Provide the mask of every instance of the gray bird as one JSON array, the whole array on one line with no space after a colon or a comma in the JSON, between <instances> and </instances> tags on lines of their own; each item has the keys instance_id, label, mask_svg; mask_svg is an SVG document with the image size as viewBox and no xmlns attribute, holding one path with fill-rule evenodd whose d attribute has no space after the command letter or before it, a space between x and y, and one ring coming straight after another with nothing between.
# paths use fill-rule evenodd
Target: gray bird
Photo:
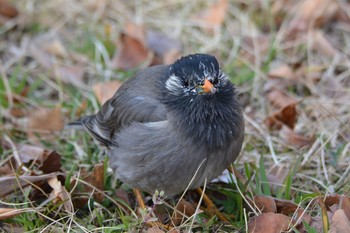
<instances>
[{"instance_id":1,"label":"gray bird","mask_svg":"<svg viewBox=\"0 0 350 233\"><path fill-rule=\"evenodd\" d=\"M236 158L240 152L244 136L244 121L241 108L236 95L235 87L229 80L226 74L221 71L215 57L205 54L193 54L181 58L171 65L158 65L144 69L122 84L113 97L106 102L97 114L85 117L69 125L81 125L99 142L106 147L106 152L109 157L110 165L114 170L117 178L132 187L151 193L157 190L164 190L166 195L176 194L184 191L188 187L192 189L202 186L206 178L209 182L223 172Z\"/></svg>"}]
</instances>

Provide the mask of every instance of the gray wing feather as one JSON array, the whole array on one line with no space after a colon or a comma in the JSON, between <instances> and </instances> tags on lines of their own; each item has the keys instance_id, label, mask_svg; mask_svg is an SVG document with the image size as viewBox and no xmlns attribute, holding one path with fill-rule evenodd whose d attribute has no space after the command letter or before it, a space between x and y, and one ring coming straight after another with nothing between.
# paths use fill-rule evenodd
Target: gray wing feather
<instances>
[{"instance_id":1,"label":"gray wing feather","mask_svg":"<svg viewBox=\"0 0 350 233\"><path fill-rule=\"evenodd\" d=\"M135 77L128 80L121 86L114 96L103 105L101 109L96 115L88 116L80 120L89 133L103 145L108 146L119 146L113 139L114 135L119 132L122 128L129 126L133 122L152 122L161 121L166 119L166 111L164 105L158 100L155 88L155 82L167 73L167 66L153 66L155 67L150 67L138 73Z\"/></svg>"}]
</instances>

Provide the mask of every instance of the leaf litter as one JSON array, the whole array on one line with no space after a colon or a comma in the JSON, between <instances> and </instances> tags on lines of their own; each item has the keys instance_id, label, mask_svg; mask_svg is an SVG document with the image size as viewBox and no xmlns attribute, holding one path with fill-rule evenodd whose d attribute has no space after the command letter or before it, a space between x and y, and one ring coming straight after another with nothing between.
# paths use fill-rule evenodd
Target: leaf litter
<instances>
[{"instance_id":1,"label":"leaf litter","mask_svg":"<svg viewBox=\"0 0 350 233\"><path fill-rule=\"evenodd\" d=\"M236 164L253 166L262 154L266 158L265 165L270 168L267 173L267 180L274 196L283 185L296 158L301 156L306 158L293 179L291 194L294 201L243 193L247 201L252 195L255 206L262 212L249 210L247 225L249 232L278 232L294 228L306 233L307 224L320 232L328 225L330 232L347 232L350 212L346 172L349 162L349 110L348 98L349 74L348 51L349 4L344 1L317 0L303 1L271 1L271 19L259 21L254 17L265 16L267 7L262 1L255 1L250 5L222 0L204 3L194 8L190 3L180 9L189 9L190 14L182 13L173 22L168 16L176 9L159 7L164 14L154 14L151 8L157 6L145 4L133 18L134 6L129 3L112 3L105 1L90 1L70 9L53 4L55 11L38 11L42 16L31 18L22 6L1 1L0 6L1 23L7 26L1 42L5 73L8 79L15 70L13 64L25 67L30 75L27 79L27 88L16 92L12 86L6 93L7 98L2 98L4 92L0 92L1 104L11 102L11 108L3 107L11 114L4 114L4 128L12 139L25 138L25 142L17 142L12 146L4 147L9 158L4 159L0 166L1 197L24 196L23 191L33 194L35 190L45 194L46 201L54 202L66 211L81 210L92 198L100 203L106 202L106 196L97 191L110 192L103 182L105 168L99 164L81 165L66 182L68 172L61 159L66 153L62 146L71 140L60 136L65 121L73 115L80 116L90 110L91 100L87 98L78 103L75 110L67 109L67 105L78 100L67 96L66 88L71 86L85 90L91 86L99 104L104 103L121 85L119 70L131 70L155 64L170 64L180 56L189 52L202 51L219 55L220 61L233 78L247 67L254 73L254 84L260 88L259 99L250 96L251 83L238 85L238 89L249 95L245 110L251 109L250 120L247 127L244 155L240 157ZM103 74L96 75L98 55L91 57L74 51L67 44L67 35L74 37L82 29L74 24L90 14L95 20L87 20L92 24L99 23L111 26L108 33L113 49L110 63L102 64L99 68L103 71L116 71L111 79ZM31 24L35 28L35 23L54 28L55 33L42 31L28 37L22 36ZM43 75L46 84L37 89L38 95L30 88L38 74ZM58 16L73 14L72 20L59 26L52 24ZM5 218L11 218L22 212L21 208L3 208ZM317 195L304 202L300 202L297 192ZM329 194L328 190L336 180L342 181L335 191L343 194ZM125 191L117 187L117 191L132 207L133 203ZM239 180L254 191L253 178ZM177 217L173 220L185 229L183 219ZM35 99L46 99L49 104L33 103ZM148 232L165 232L157 227L151 227ZM271 159L269 152L277 154L277 162ZM42 201L38 195L31 195L33 201ZM190 209L194 206L190 203L178 208ZM177 31L176 26L182 20L186 23ZM18 124L17 119L25 119L27 124ZM40 9L50 6L43 4L34 6ZM224 184L218 183L218 188L228 188ZM205 47L200 39L212 45ZM77 27L77 32L66 28ZM140 14L148 15L142 21ZM81 175L82 181L77 178L77 173ZM272 58L271 65L265 62ZM270 148L268 152L259 148ZM19 18L27 19L25 24ZM91 155L91 150L83 155ZM100 35L95 31L97 40ZM276 27L271 29L271 22ZM82 205L78 206L79 197ZM18 156L14 155L16 147ZM218 52L207 48L215 48ZM55 146L56 153L50 143ZM233 180L229 176L228 183Z\"/></svg>"}]
</instances>

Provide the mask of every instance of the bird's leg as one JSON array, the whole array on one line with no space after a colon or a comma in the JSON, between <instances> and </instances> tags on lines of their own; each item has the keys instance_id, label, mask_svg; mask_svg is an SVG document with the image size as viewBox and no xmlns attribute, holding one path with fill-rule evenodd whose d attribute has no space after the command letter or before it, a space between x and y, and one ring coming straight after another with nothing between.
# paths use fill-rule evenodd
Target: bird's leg
<instances>
[{"instance_id":1,"label":"bird's leg","mask_svg":"<svg viewBox=\"0 0 350 233\"><path fill-rule=\"evenodd\" d=\"M196 190L198 193L198 194L202 196L203 194L203 199L207 207L206 209L209 213L210 215L214 215L218 216L219 219L223 222L229 222L227 218L220 212L216 206L211 200L203 191L201 188L197 188Z\"/></svg>"}]
</instances>

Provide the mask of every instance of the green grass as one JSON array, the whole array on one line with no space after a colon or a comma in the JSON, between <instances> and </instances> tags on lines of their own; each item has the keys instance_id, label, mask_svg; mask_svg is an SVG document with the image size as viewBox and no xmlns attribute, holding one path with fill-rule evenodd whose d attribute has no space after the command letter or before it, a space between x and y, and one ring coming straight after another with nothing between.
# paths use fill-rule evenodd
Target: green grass
<instances>
[{"instance_id":1,"label":"green grass","mask_svg":"<svg viewBox=\"0 0 350 233\"><path fill-rule=\"evenodd\" d=\"M119 2L110 2L100 18L92 20L90 16L98 11L92 11L82 2L73 2L75 8L66 8L50 0L50 4L35 5L35 9L30 11L30 0L25 4L22 0L16 3L23 13L36 18L25 25L19 25L9 30L0 30L0 60L3 65L16 56L8 48L18 48L25 39L43 35L55 29L67 51L84 56L87 60L83 64L86 69L84 80L88 90L63 82L54 77L52 68L42 67L28 51L5 70L0 69L0 119L0 167L7 163L9 158L14 156L13 148L6 146L5 134L17 145L24 144L38 145L48 151L55 150L61 156L62 172L65 176L64 188L75 198L85 199L76 205L75 211L72 215L63 210L61 202L51 202L47 196L32 197L34 188L19 190L1 199L6 207L27 208L31 210L1 222L19 227L25 232L56 231L65 232L70 229L74 232L121 232L147 230L146 219L154 218L155 214L167 223L180 196L166 198L164 203L150 194L143 193L148 209L139 214L133 190L117 180L108 165L108 159L101 148L87 133L63 129L53 140L42 138L38 143L29 140L24 124L30 113L41 107L51 108L60 105L65 123L96 112L100 105L90 87L95 83L112 79L123 81L135 74L139 69L124 71L111 68L96 46L101 46L111 60L118 49L116 40L126 21L131 17L143 21L147 28L160 29L165 33L181 39L184 45L184 54L201 51L221 55L220 59L223 69L235 84L238 90L246 99L243 106L246 114L246 135L242 153L234 165L242 177L230 176L228 184L216 183L208 185L207 190L214 202L228 219L230 223L225 223L205 212L198 214L192 224L192 218L177 227L182 231L191 230L201 232L245 232L247 221L259 211L250 207L255 194L292 201L312 216L322 216L321 208L312 202L330 193L326 190L334 187L336 193L347 195L350 189L348 176L344 175L349 163L349 130L346 124L350 118L348 109L349 91L345 84L349 82L348 76L329 58L317 52L317 48L310 48L307 43L286 44L282 41L276 42L279 25L274 25L274 16L269 5L273 5L274 0L262 8L254 4L241 4L229 1L229 10L217 44L211 45L216 37L203 31L191 21L192 12L186 12L185 7L199 12L211 3L202 0L198 6L191 3L176 2L177 9L164 7L161 2L143 3L142 7L133 3L125 3L124 8L119 8ZM277 130L270 130L262 123L268 115L275 111L265 96L264 85L270 81L267 74L275 63L290 64L300 78L283 90L300 98L296 131L313 136L321 142L314 149L310 146L302 148L286 143ZM260 58L258 65L251 63L242 51L254 55L251 51L247 51L243 36L251 35L249 24L254 25L260 35L269 35L271 39L268 49ZM95 197L80 176L85 171L90 177L95 165L100 163L104 164L102 177L105 196L102 201ZM328 76L341 87L335 91L344 93L344 99L330 95L324 88ZM277 184L270 181L273 166L284 167L285 179ZM335 33L329 32L329 36L335 40L349 37L338 27L334 27ZM68 14L70 20L51 25L45 24L47 15L63 20ZM201 197L189 191L184 198L195 206ZM73 57L56 58L57 64L77 64ZM15 117L8 113L16 108L24 111L24 117ZM112 35L104 35L104 25L113 25ZM307 77L314 74L314 67L321 67L315 81ZM304 222L306 232L317 232L315 228ZM180 16L174 22L169 17L175 11ZM22 166L15 169L16 175L23 173ZM236 45L240 48L237 53L231 52ZM34 164L32 174L40 172ZM112 73L110 77L99 71L108 71ZM272 155L271 147L278 161L278 165ZM282 12L280 17L287 16L288 12ZM159 14L154 15L154 9L158 9ZM236 37L243 37L237 43ZM348 49L345 44L342 53ZM308 72L303 73L299 66ZM8 97L9 92L13 98Z\"/></svg>"}]
</instances>

